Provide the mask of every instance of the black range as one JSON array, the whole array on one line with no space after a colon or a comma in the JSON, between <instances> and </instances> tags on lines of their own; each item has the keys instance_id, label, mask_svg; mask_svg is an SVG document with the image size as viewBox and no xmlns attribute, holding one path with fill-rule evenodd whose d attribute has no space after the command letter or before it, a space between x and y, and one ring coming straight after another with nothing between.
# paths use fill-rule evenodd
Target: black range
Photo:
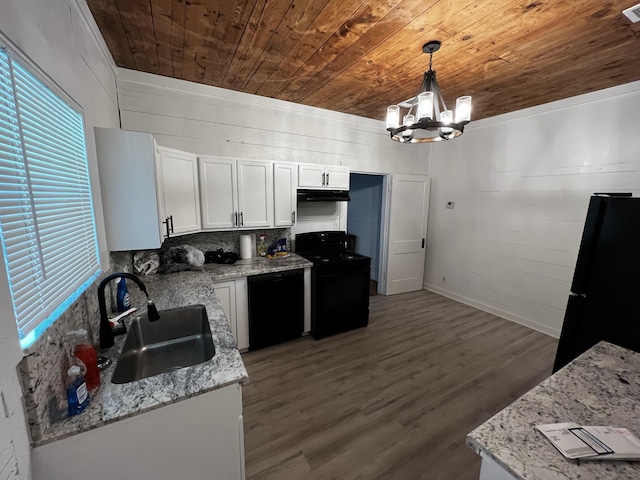
<instances>
[{"instance_id":1,"label":"black range","mask_svg":"<svg viewBox=\"0 0 640 480\"><path fill-rule=\"evenodd\" d=\"M311 335L316 339L368 325L369 311L370 258L347 250L347 234L343 231L322 231L296 234L296 253L313 262L311 288Z\"/></svg>"}]
</instances>

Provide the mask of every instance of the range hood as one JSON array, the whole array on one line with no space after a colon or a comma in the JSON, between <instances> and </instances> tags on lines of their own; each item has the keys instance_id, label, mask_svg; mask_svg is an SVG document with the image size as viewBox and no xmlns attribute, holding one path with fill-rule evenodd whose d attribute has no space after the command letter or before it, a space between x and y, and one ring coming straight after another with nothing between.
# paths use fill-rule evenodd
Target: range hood
<instances>
[{"instance_id":1,"label":"range hood","mask_svg":"<svg viewBox=\"0 0 640 480\"><path fill-rule=\"evenodd\" d=\"M320 190L298 189L297 196L298 202L327 202L346 201L350 201L350 198L348 190L330 190L324 189Z\"/></svg>"}]
</instances>

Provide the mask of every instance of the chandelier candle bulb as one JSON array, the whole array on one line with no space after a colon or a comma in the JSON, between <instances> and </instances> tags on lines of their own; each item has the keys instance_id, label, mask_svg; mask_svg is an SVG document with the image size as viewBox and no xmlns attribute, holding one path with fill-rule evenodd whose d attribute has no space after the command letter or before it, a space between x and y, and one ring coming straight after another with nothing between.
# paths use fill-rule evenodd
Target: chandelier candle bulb
<instances>
[{"instance_id":1,"label":"chandelier candle bulb","mask_svg":"<svg viewBox=\"0 0 640 480\"><path fill-rule=\"evenodd\" d=\"M408 114L404 116L403 126L409 126L414 124L415 122L415 116L412 114ZM405 137L411 137L413 131L412 129L408 129L401 133Z\"/></svg>"},{"instance_id":2,"label":"chandelier candle bulb","mask_svg":"<svg viewBox=\"0 0 640 480\"><path fill-rule=\"evenodd\" d=\"M417 113L417 119L427 118L431 119L433 115L433 92L429 91L420 93L417 97L418 102Z\"/></svg>"},{"instance_id":3,"label":"chandelier candle bulb","mask_svg":"<svg viewBox=\"0 0 640 480\"><path fill-rule=\"evenodd\" d=\"M453 112L450 110L446 110L440 113L440 121L445 124L450 124L453 120ZM443 133L447 134L452 133L453 129L449 127L441 127Z\"/></svg>"},{"instance_id":4,"label":"chandelier candle bulb","mask_svg":"<svg viewBox=\"0 0 640 480\"><path fill-rule=\"evenodd\" d=\"M456 115L455 122L470 122L471 104L471 96L465 96L459 97L456 101Z\"/></svg>"},{"instance_id":5,"label":"chandelier candle bulb","mask_svg":"<svg viewBox=\"0 0 640 480\"><path fill-rule=\"evenodd\" d=\"M392 105L387 108L386 128L398 128L400 125L400 107L397 105Z\"/></svg>"}]
</instances>

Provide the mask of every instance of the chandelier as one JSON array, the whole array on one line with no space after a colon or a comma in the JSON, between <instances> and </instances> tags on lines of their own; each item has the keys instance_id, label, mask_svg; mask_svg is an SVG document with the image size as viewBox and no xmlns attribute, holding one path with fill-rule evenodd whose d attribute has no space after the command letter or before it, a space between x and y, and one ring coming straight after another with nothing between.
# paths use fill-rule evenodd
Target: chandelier
<instances>
[{"instance_id":1,"label":"chandelier","mask_svg":"<svg viewBox=\"0 0 640 480\"><path fill-rule=\"evenodd\" d=\"M453 111L447 109L436 79L436 73L432 68L432 61L433 53L439 50L441 45L440 41L434 40L426 43L422 49L424 53L429 53L429 70L425 73L417 96L396 105L392 105L387 108L386 128L393 140L404 143L419 143L440 141L453 139L461 135L465 125L469 123L471 110L471 96L465 96L459 97L456 102L455 118ZM400 107L409 109L400 124Z\"/></svg>"}]
</instances>

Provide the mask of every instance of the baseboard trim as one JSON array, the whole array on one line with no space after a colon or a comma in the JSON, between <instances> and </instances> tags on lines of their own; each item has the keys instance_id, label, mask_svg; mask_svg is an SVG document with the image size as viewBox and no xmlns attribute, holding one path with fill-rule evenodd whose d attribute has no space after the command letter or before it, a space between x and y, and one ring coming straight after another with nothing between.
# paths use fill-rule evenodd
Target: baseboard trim
<instances>
[{"instance_id":1,"label":"baseboard trim","mask_svg":"<svg viewBox=\"0 0 640 480\"><path fill-rule=\"evenodd\" d=\"M424 283L423 288L451 299L516 323L532 329L555 338L560 338L560 330L553 328L530 319L525 318L486 304L468 297L452 292L430 284Z\"/></svg>"}]
</instances>

